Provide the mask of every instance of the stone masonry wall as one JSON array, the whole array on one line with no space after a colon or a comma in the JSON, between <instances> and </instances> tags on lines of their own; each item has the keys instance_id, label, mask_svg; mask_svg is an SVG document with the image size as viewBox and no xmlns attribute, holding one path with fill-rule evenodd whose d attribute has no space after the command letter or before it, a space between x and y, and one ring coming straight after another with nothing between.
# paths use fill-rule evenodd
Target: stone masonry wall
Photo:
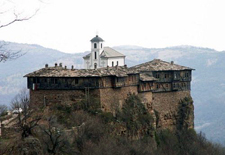
<instances>
[{"instance_id":1,"label":"stone masonry wall","mask_svg":"<svg viewBox=\"0 0 225 155\"><path fill-rule=\"evenodd\" d=\"M184 91L164 92L156 93L148 92L144 92L138 93L138 86L129 86L127 87L115 88L111 88L95 89L89 90L89 94L90 100L96 99L100 101L101 109L106 112L112 112L115 116L116 110L121 109L124 102L127 97L127 94L132 93L137 94L141 99L143 103L153 117L155 121L154 126L159 129L166 129L175 130L181 121L185 121L186 126L189 128L194 128L194 117L193 113L194 109L193 104L188 104L188 108L193 112L188 116L188 120L181 120L179 116L184 107L181 107L180 101L186 97L190 97L190 91ZM44 106L44 105L55 104L59 103L62 104L66 104L70 105L75 104L81 100L85 99L86 95L85 94L85 90L40 90L34 91L30 90L31 102L32 104Z\"/></svg>"},{"instance_id":2,"label":"stone masonry wall","mask_svg":"<svg viewBox=\"0 0 225 155\"><path fill-rule=\"evenodd\" d=\"M174 130L176 129L179 122L180 101L186 97L191 97L190 95L190 91L179 91L175 92L169 92L153 93L152 96L152 108L155 112L156 120L156 127L160 129L169 129ZM189 120L181 120L184 121L189 121L188 128L194 128L193 121L194 123L194 116L190 115ZM192 110L193 112L194 110L194 108L192 102L189 106Z\"/></svg>"},{"instance_id":3,"label":"stone masonry wall","mask_svg":"<svg viewBox=\"0 0 225 155\"><path fill-rule=\"evenodd\" d=\"M113 88L108 88L100 89L100 97L101 109L106 112L110 112L115 113L115 112L117 108L121 109L124 102L127 97L127 94L132 93L138 94L137 86L127 86L129 87Z\"/></svg>"},{"instance_id":4,"label":"stone masonry wall","mask_svg":"<svg viewBox=\"0 0 225 155\"><path fill-rule=\"evenodd\" d=\"M43 106L46 105L59 103L62 104L66 104L70 105L75 103L85 98L85 91L83 90L34 90L30 90L30 96L31 104Z\"/></svg>"}]
</instances>

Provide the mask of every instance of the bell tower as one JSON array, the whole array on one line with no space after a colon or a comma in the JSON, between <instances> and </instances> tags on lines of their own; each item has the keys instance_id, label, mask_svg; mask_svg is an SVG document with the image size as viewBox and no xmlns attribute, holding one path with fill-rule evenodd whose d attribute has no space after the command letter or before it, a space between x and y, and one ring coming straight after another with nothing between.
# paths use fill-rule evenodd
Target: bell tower
<instances>
[{"instance_id":1,"label":"bell tower","mask_svg":"<svg viewBox=\"0 0 225 155\"><path fill-rule=\"evenodd\" d=\"M102 52L104 48L103 44L104 40L97 35L95 37L91 39L91 67L89 68L94 69L99 68L101 67L100 60L100 55Z\"/></svg>"}]
</instances>

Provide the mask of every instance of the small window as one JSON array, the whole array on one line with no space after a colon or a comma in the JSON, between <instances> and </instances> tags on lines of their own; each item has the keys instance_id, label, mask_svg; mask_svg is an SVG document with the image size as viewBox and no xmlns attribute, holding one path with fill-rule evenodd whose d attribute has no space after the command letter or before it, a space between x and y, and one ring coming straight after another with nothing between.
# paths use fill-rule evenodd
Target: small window
<instances>
[{"instance_id":1,"label":"small window","mask_svg":"<svg viewBox=\"0 0 225 155\"><path fill-rule=\"evenodd\" d=\"M175 79L179 78L180 74L179 73L175 73L174 76Z\"/></svg>"},{"instance_id":2,"label":"small window","mask_svg":"<svg viewBox=\"0 0 225 155\"><path fill-rule=\"evenodd\" d=\"M102 42L101 44L101 49L102 47Z\"/></svg>"},{"instance_id":3,"label":"small window","mask_svg":"<svg viewBox=\"0 0 225 155\"><path fill-rule=\"evenodd\" d=\"M95 59L97 59L97 53L95 51Z\"/></svg>"},{"instance_id":4,"label":"small window","mask_svg":"<svg viewBox=\"0 0 225 155\"><path fill-rule=\"evenodd\" d=\"M189 74L187 73L185 73L185 77L189 77Z\"/></svg>"},{"instance_id":5,"label":"small window","mask_svg":"<svg viewBox=\"0 0 225 155\"><path fill-rule=\"evenodd\" d=\"M160 85L158 84L156 86L158 90L160 87Z\"/></svg>"},{"instance_id":6,"label":"small window","mask_svg":"<svg viewBox=\"0 0 225 155\"><path fill-rule=\"evenodd\" d=\"M94 48L97 48L97 44L95 42L94 44Z\"/></svg>"},{"instance_id":7,"label":"small window","mask_svg":"<svg viewBox=\"0 0 225 155\"><path fill-rule=\"evenodd\" d=\"M45 77L44 82L47 83L47 78L46 79Z\"/></svg>"},{"instance_id":8,"label":"small window","mask_svg":"<svg viewBox=\"0 0 225 155\"><path fill-rule=\"evenodd\" d=\"M159 74L156 74L156 78L159 78L160 77Z\"/></svg>"},{"instance_id":9,"label":"small window","mask_svg":"<svg viewBox=\"0 0 225 155\"><path fill-rule=\"evenodd\" d=\"M112 68L114 66L114 62L112 60Z\"/></svg>"},{"instance_id":10,"label":"small window","mask_svg":"<svg viewBox=\"0 0 225 155\"><path fill-rule=\"evenodd\" d=\"M163 77L168 78L168 74L164 74L166 75Z\"/></svg>"},{"instance_id":11,"label":"small window","mask_svg":"<svg viewBox=\"0 0 225 155\"><path fill-rule=\"evenodd\" d=\"M167 83L166 85L167 89L169 86Z\"/></svg>"},{"instance_id":12,"label":"small window","mask_svg":"<svg viewBox=\"0 0 225 155\"><path fill-rule=\"evenodd\" d=\"M97 69L97 63L94 64L94 69Z\"/></svg>"},{"instance_id":13,"label":"small window","mask_svg":"<svg viewBox=\"0 0 225 155\"><path fill-rule=\"evenodd\" d=\"M37 83L40 83L40 78L37 78Z\"/></svg>"},{"instance_id":14,"label":"small window","mask_svg":"<svg viewBox=\"0 0 225 155\"><path fill-rule=\"evenodd\" d=\"M117 66L119 66L119 62L117 60Z\"/></svg>"},{"instance_id":15,"label":"small window","mask_svg":"<svg viewBox=\"0 0 225 155\"><path fill-rule=\"evenodd\" d=\"M54 84L58 84L58 79L54 78L51 78L51 83Z\"/></svg>"},{"instance_id":16,"label":"small window","mask_svg":"<svg viewBox=\"0 0 225 155\"><path fill-rule=\"evenodd\" d=\"M77 78L75 80L75 84L79 84L77 83L79 82Z\"/></svg>"}]
</instances>

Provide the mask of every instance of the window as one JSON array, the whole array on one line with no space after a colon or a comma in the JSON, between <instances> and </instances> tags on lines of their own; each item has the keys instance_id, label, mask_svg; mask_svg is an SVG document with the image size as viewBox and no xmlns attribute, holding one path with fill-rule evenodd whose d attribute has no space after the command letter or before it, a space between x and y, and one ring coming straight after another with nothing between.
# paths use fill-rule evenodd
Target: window
<instances>
[{"instance_id":1,"label":"window","mask_svg":"<svg viewBox=\"0 0 225 155\"><path fill-rule=\"evenodd\" d=\"M165 74L165 78L168 78L170 76L167 74Z\"/></svg>"},{"instance_id":2,"label":"window","mask_svg":"<svg viewBox=\"0 0 225 155\"><path fill-rule=\"evenodd\" d=\"M156 74L156 78L159 78L160 77L158 73Z\"/></svg>"},{"instance_id":3,"label":"window","mask_svg":"<svg viewBox=\"0 0 225 155\"><path fill-rule=\"evenodd\" d=\"M166 85L167 89L169 86L167 83Z\"/></svg>"},{"instance_id":4,"label":"window","mask_svg":"<svg viewBox=\"0 0 225 155\"><path fill-rule=\"evenodd\" d=\"M173 85L174 89L176 86L175 82Z\"/></svg>"},{"instance_id":5,"label":"window","mask_svg":"<svg viewBox=\"0 0 225 155\"><path fill-rule=\"evenodd\" d=\"M97 63L94 64L94 69L97 69Z\"/></svg>"},{"instance_id":6,"label":"window","mask_svg":"<svg viewBox=\"0 0 225 155\"><path fill-rule=\"evenodd\" d=\"M174 75L174 79L176 79L180 77L180 73L175 73Z\"/></svg>"},{"instance_id":7,"label":"window","mask_svg":"<svg viewBox=\"0 0 225 155\"><path fill-rule=\"evenodd\" d=\"M112 68L114 66L114 62L112 60Z\"/></svg>"},{"instance_id":8,"label":"window","mask_svg":"<svg viewBox=\"0 0 225 155\"><path fill-rule=\"evenodd\" d=\"M94 44L94 48L97 48L97 44L95 42Z\"/></svg>"},{"instance_id":9,"label":"window","mask_svg":"<svg viewBox=\"0 0 225 155\"><path fill-rule=\"evenodd\" d=\"M119 62L117 60L117 66L119 66Z\"/></svg>"},{"instance_id":10,"label":"window","mask_svg":"<svg viewBox=\"0 0 225 155\"><path fill-rule=\"evenodd\" d=\"M58 84L58 79L54 78L51 78L51 83L54 84Z\"/></svg>"},{"instance_id":11,"label":"window","mask_svg":"<svg viewBox=\"0 0 225 155\"><path fill-rule=\"evenodd\" d=\"M158 90L160 87L160 85L158 84L156 86Z\"/></svg>"},{"instance_id":12,"label":"window","mask_svg":"<svg viewBox=\"0 0 225 155\"><path fill-rule=\"evenodd\" d=\"M95 51L95 59L97 59L97 53Z\"/></svg>"},{"instance_id":13,"label":"window","mask_svg":"<svg viewBox=\"0 0 225 155\"><path fill-rule=\"evenodd\" d=\"M54 79L54 84L58 84L58 79Z\"/></svg>"},{"instance_id":14,"label":"window","mask_svg":"<svg viewBox=\"0 0 225 155\"><path fill-rule=\"evenodd\" d=\"M77 83L79 82L77 78L75 80L75 84L79 84Z\"/></svg>"},{"instance_id":15,"label":"window","mask_svg":"<svg viewBox=\"0 0 225 155\"><path fill-rule=\"evenodd\" d=\"M189 74L187 73L185 73L185 77L189 77Z\"/></svg>"},{"instance_id":16,"label":"window","mask_svg":"<svg viewBox=\"0 0 225 155\"><path fill-rule=\"evenodd\" d=\"M101 49L102 47L102 42L101 44Z\"/></svg>"}]
</instances>

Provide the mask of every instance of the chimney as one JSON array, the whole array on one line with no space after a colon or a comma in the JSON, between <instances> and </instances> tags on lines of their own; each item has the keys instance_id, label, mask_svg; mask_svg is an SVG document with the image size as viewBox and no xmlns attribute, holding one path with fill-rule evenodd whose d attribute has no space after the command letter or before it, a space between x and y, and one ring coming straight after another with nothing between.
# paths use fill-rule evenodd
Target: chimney
<instances>
[{"instance_id":1,"label":"chimney","mask_svg":"<svg viewBox=\"0 0 225 155\"><path fill-rule=\"evenodd\" d=\"M67 66L65 66L65 69L67 69Z\"/></svg>"},{"instance_id":2,"label":"chimney","mask_svg":"<svg viewBox=\"0 0 225 155\"><path fill-rule=\"evenodd\" d=\"M72 64L71 70L74 70L74 66Z\"/></svg>"},{"instance_id":3,"label":"chimney","mask_svg":"<svg viewBox=\"0 0 225 155\"><path fill-rule=\"evenodd\" d=\"M59 66L62 67L62 63L59 63Z\"/></svg>"},{"instance_id":4,"label":"chimney","mask_svg":"<svg viewBox=\"0 0 225 155\"><path fill-rule=\"evenodd\" d=\"M55 63L55 67L57 67L57 63Z\"/></svg>"},{"instance_id":5,"label":"chimney","mask_svg":"<svg viewBox=\"0 0 225 155\"><path fill-rule=\"evenodd\" d=\"M124 67L127 69L127 65L125 63Z\"/></svg>"},{"instance_id":6,"label":"chimney","mask_svg":"<svg viewBox=\"0 0 225 155\"><path fill-rule=\"evenodd\" d=\"M174 61L171 61L171 65L174 65Z\"/></svg>"},{"instance_id":7,"label":"chimney","mask_svg":"<svg viewBox=\"0 0 225 155\"><path fill-rule=\"evenodd\" d=\"M48 68L48 64L45 64L45 68Z\"/></svg>"}]
</instances>

